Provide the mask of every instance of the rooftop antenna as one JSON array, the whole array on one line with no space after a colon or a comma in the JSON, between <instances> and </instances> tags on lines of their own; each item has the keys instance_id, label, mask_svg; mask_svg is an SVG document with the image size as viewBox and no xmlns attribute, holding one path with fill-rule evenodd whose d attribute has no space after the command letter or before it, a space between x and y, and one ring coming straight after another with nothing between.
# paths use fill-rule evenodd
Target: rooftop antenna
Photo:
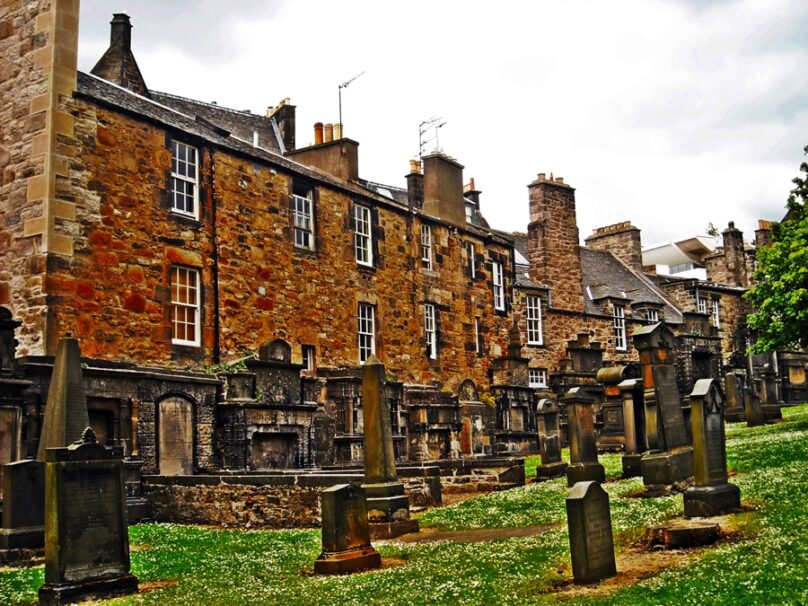
<instances>
[{"instance_id":1,"label":"rooftop antenna","mask_svg":"<svg viewBox=\"0 0 808 606\"><path fill-rule=\"evenodd\" d=\"M339 124L342 124L342 113L341 92L343 88L345 88L355 80L365 73L364 69L363 71L338 86L339 104Z\"/></svg>"},{"instance_id":2,"label":"rooftop antenna","mask_svg":"<svg viewBox=\"0 0 808 606\"><path fill-rule=\"evenodd\" d=\"M434 115L420 123L419 128L419 159L423 158L423 153L425 145L437 137L437 129L447 123L445 121L436 127L436 135L424 140L424 136L432 126L444 119L440 116Z\"/></svg>"},{"instance_id":3,"label":"rooftop antenna","mask_svg":"<svg viewBox=\"0 0 808 606\"><path fill-rule=\"evenodd\" d=\"M444 121L436 126L435 129L436 151L442 151L439 144L439 129L447 123L448 122Z\"/></svg>"}]
</instances>

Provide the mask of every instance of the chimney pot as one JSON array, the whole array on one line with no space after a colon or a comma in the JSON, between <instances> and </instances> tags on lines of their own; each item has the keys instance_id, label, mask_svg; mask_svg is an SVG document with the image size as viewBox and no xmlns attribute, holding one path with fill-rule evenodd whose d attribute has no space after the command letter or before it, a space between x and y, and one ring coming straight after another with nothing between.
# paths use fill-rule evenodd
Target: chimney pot
<instances>
[{"instance_id":1,"label":"chimney pot","mask_svg":"<svg viewBox=\"0 0 808 606\"><path fill-rule=\"evenodd\" d=\"M343 126L342 123L335 123L333 126L333 136L334 140L337 140L342 139L343 135L342 134L342 130Z\"/></svg>"},{"instance_id":2,"label":"chimney pot","mask_svg":"<svg viewBox=\"0 0 808 606\"><path fill-rule=\"evenodd\" d=\"M326 123L324 126L324 142L329 142L333 141L333 123Z\"/></svg>"},{"instance_id":3,"label":"chimney pot","mask_svg":"<svg viewBox=\"0 0 808 606\"><path fill-rule=\"evenodd\" d=\"M556 182L561 184L565 183L564 182L562 177L558 177L557 179L556 177Z\"/></svg>"},{"instance_id":4,"label":"chimney pot","mask_svg":"<svg viewBox=\"0 0 808 606\"><path fill-rule=\"evenodd\" d=\"M314 124L314 144L319 145L323 143L324 135L324 126L322 122L318 122Z\"/></svg>"},{"instance_id":5,"label":"chimney pot","mask_svg":"<svg viewBox=\"0 0 808 606\"><path fill-rule=\"evenodd\" d=\"M539 173L538 174L538 178L541 182L541 180L546 180L546 173L541 172Z\"/></svg>"},{"instance_id":6,"label":"chimney pot","mask_svg":"<svg viewBox=\"0 0 808 606\"><path fill-rule=\"evenodd\" d=\"M421 163L420 161L415 159L411 159L410 162L410 174L420 174L421 172Z\"/></svg>"}]
</instances>

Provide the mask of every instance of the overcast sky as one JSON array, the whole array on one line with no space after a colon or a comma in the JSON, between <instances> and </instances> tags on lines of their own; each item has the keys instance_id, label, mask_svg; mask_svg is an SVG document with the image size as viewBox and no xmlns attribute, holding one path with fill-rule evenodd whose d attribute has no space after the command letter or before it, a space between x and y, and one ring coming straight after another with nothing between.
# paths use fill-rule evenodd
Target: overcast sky
<instances>
[{"instance_id":1,"label":"overcast sky","mask_svg":"<svg viewBox=\"0 0 808 606\"><path fill-rule=\"evenodd\" d=\"M365 71L342 92L344 134L360 142L360 177L403 187L410 159L418 155L420 123L433 116L442 116L439 147L465 166L464 180L473 177L482 194L482 211L494 228L525 231L528 219L527 186L540 171L561 176L576 189L578 220L582 240L596 227L627 220L641 229L644 246L704 233L710 221L723 230L732 219L750 241L759 218L779 219L808 141L808 2L783 0L489 1L364 1L82 0L79 70L89 71L108 46L111 13L124 11L132 17L134 53L149 88L261 114L286 96L297 106L297 146L313 143L313 122L338 122L338 85Z\"/></svg>"}]
</instances>

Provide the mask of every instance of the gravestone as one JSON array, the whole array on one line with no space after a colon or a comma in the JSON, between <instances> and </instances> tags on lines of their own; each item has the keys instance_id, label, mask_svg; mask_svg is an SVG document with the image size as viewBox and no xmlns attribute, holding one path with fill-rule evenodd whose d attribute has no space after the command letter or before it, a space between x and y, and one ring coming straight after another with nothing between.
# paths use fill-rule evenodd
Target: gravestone
<instances>
[{"instance_id":1,"label":"gravestone","mask_svg":"<svg viewBox=\"0 0 808 606\"><path fill-rule=\"evenodd\" d=\"M747 375L747 380L743 390L745 416L748 427L760 426L764 424L764 415L760 400L754 386L755 381L753 377Z\"/></svg>"},{"instance_id":2,"label":"gravestone","mask_svg":"<svg viewBox=\"0 0 808 606\"><path fill-rule=\"evenodd\" d=\"M598 437L598 446L600 450L619 450L625 447L626 426L625 411L622 394L619 385L622 381L641 377L641 367L635 363L628 364L602 368L597 372L596 380L603 385L604 402L600 405L600 414L602 421Z\"/></svg>"},{"instance_id":3,"label":"gravestone","mask_svg":"<svg viewBox=\"0 0 808 606\"><path fill-rule=\"evenodd\" d=\"M644 485L666 485L685 480L692 475L693 451L689 443L677 384L672 352L673 334L663 323L637 328L632 335L634 346L638 350L643 368L643 383L645 390L646 437L649 444L649 450L640 460Z\"/></svg>"},{"instance_id":4,"label":"gravestone","mask_svg":"<svg viewBox=\"0 0 808 606\"><path fill-rule=\"evenodd\" d=\"M379 567L381 563L381 557L371 544L364 488L354 484L341 484L326 489L321 493L322 531L322 552L314 564L314 571L318 574L337 574Z\"/></svg>"},{"instance_id":5,"label":"gravestone","mask_svg":"<svg viewBox=\"0 0 808 606\"><path fill-rule=\"evenodd\" d=\"M641 463L642 453L647 450L645 431L644 406L643 400L644 394L641 379L631 378L623 381L617 386L620 390L622 400L625 431L625 440L624 453L621 459L624 478L641 476Z\"/></svg>"},{"instance_id":6,"label":"gravestone","mask_svg":"<svg viewBox=\"0 0 808 606\"><path fill-rule=\"evenodd\" d=\"M770 364L764 364L760 374L760 398L764 421L771 422L782 419L782 413L778 395L777 376Z\"/></svg>"},{"instance_id":7,"label":"gravestone","mask_svg":"<svg viewBox=\"0 0 808 606\"><path fill-rule=\"evenodd\" d=\"M364 419L363 435L364 457L364 480L363 487L366 493L366 500L372 538L390 538L419 530L418 520L410 519L409 498L404 491L404 484L398 481L395 461L390 410L385 383L385 366L372 354L363 366L362 383L362 403Z\"/></svg>"},{"instance_id":8,"label":"gravestone","mask_svg":"<svg viewBox=\"0 0 808 606\"><path fill-rule=\"evenodd\" d=\"M609 502L609 496L597 482L589 481L575 484L566 500L566 506L571 558L574 580L575 584L588 584L616 575L616 569Z\"/></svg>"},{"instance_id":9,"label":"gravestone","mask_svg":"<svg viewBox=\"0 0 808 606\"><path fill-rule=\"evenodd\" d=\"M88 426L80 440L65 448L49 448L46 453L45 583L39 590L40 604L47 605L63 604L95 597L137 592L138 581L130 572L129 542L124 499L121 447L106 447L99 445L92 430Z\"/></svg>"},{"instance_id":10,"label":"gravestone","mask_svg":"<svg viewBox=\"0 0 808 606\"><path fill-rule=\"evenodd\" d=\"M539 400L537 408L537 419L541 460L541 465L537 466L536 473L537 482L563 475L567 468L567 463L561 460L561 441L559 423L559 417L560 411L557 403L552 400L543 398Z\"/></svg>"},{"instance_id":11,"label":"gravestone","mask_svg":"<svg viewBox=\"0 0 808 606\"><path fill-rule=\"evenodd\" d=\"M33 460L24 460L4 465L2 528L0 528L0 562L14 562L28 559L42 552L44 545L44 509L45 475L44 464Z\"/></svg>"},{"instance_id":12,"label":"gravestone","mask_svg":"<svg viewBox=\"0 0 808 606\"><path fill-rule=\"evenodd\" d=\"M566 404L570 450L570 463L566 470L568 487L579 482L590 481L605 482L605 469L598 461L598 457L594 425L593 410L594 398L584 395L582 388L572 388L561 401Z\"/></svg>"},{"instance_id":13,"label":"gravestone","mask_svg":"<svg viewBox=\"0 0 808 606\"><path fill-rule=\"evenodd\" d=\"M702 379L697 381L690 396L692 410L695 486L688 489L684 494L684 512L686 517L707 517L722 514L740 507L740 491L738 487L727 482L726 447L723 413L724 399L718 382L713 379Z\"/></svg>"},{"instance_id":14,"label":"gravestone","mask_svg":"<svg viewBox=\"0 0 808 606\"><path fill-rule=\"evenodd\" d=\"M725 419L728 422L737 422L745 420L744 405L744 401L742 396L739 377L735 372L730 372L725 375L726 396Z\"/></svg>"}]
</instances>

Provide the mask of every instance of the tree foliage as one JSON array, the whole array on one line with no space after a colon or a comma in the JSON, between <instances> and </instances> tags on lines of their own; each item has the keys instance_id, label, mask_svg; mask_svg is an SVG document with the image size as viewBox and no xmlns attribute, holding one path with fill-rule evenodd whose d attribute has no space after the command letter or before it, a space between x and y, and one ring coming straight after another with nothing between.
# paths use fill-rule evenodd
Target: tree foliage
<instances>
[{"instance_id":1,"label":"tree foliage","mask_svg":"<svg viewBox=\"0 0 808 606\"><path fill-rule=\"evenodd\" d=\"M755 273L757 284L745 294L756 310L748 318L748 327L757 333L757 340L751 350L761 352L808 347L808 162L802 162L800 169L803 174L792 181L797 186L792 190L787 203L788 212L782 221L772 224L771 243L757 252L758 267ZM808 156L808 146L804 150Z\"/></svg>"}]
</instances>

